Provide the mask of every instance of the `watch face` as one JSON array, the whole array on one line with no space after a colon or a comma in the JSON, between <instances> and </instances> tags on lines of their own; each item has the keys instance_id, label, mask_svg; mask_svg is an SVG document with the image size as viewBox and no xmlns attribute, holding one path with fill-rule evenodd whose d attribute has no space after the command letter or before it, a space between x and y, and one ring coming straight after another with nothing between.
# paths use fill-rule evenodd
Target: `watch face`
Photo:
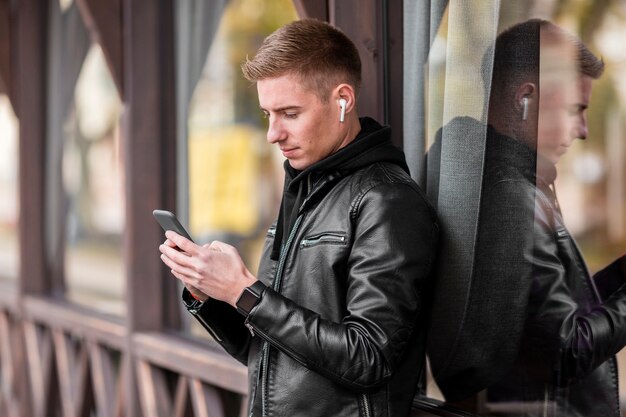
<instances>
[{"instance_id":1,"label":"watch face","mask_svg":"<svg viewBox=\"0 0 626 417\"><path fill-rule=\"evenodd\" d=\"M255 306L259 299L249 288L245 288L241 295L236 304L237 308L241 310L247 314L249 314L253 307Z\"/></svg>"}]
</instances>

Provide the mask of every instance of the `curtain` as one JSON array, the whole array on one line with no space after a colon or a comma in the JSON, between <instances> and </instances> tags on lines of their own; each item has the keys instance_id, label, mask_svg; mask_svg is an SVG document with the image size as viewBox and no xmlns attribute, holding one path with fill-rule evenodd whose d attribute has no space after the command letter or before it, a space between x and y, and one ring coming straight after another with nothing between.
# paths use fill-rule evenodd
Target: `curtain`
<instances>
[{"instance_id":1,"label":"curtain","mask_svg":"<svg viewBox=\"0 0 626 417\"><path fill-rule=\"evenodd\" d=\"M493 53L490 49L497 35L500 0L479 1L465 1L461 0L416 2L408 0L404 2L405 14L405 55L404 82L405 88L404 111L405 153L413 176L427 192L429 199L437 210L442 233L439 260L437 268L429 334L429 354L434 376L445 368L454 355L467 306L472 277L479 214L486 132L486 113L493 61Z\"/></svg>"},{"instance_id":2,"label":"curtain","mask_svg":"<svg viewBox=\"0 0 626 417\"><path fill-rule=\"evenodd\" d=\"M403 114L404 149L413 179L424 186L425 178L423 159L426 148L425 134L426 128L425 94L426 90L425 79L426 73L425 66L428 61L428 54L436 35L449 0L426 0L422 1L404 0L404 40L403 45L404 67L403 71L404 77Z\"/></svg>"},{"instance_id":3,"label":"curtain","mask_svg":"<svg viewBox=\"0 0 626 417\"><path fill-rule=\"evenodd\" d=\"M178 173L177 186L177 215L184 224L189 224L188 155L187 137L189 129L187 125L189 106L193 93L202 73L213 39L218 28L223 12L229 0L180 0L175 2L176 72L177 168Z\"/></svg>"}]
</instances>

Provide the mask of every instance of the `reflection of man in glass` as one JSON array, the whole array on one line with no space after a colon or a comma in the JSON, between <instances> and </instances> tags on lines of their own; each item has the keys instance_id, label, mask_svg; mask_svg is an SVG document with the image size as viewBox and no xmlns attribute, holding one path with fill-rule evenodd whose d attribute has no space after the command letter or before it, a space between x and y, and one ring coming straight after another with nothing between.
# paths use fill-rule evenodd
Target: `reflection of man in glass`
<instances>
[{"instance_id":1,"label":"reflection of man in glass","mask_svg":"<svg viewBox=\"0 0 626 417\"><path fill-rule=\"evenodd\" d=\"M168 231L161 258L185 285L184 301L191 312L230 354L249 367L250 413L259 416L407 416L422 371L424 352L423 293L435 254L438 233L434 214L417 185L410 178L403 153L391 144L389 128L357 115L356 100L361 78L359 55L353 43L342 33L325 23L306 19L283 27L267 38L254 58L243 65L244 76L257 84L260 106L269 121L267 141L279 147L285 158L285 184L278 222L268 233L257 280L244 265L236 249L219 241L200 247L174 233Z\"/></svg>"},{"instance_id":2,"label":"reflection of man in glass","mask_svg":"<svg viewBox=\"0 0 626 417\"><path fill-rule=\"evenodd\" d=\"M481 205L474 271L464 324L453 364L436 378L448 400L460 401L486 388L488 401L506 415L620 416L615 355L626 343L626 272L618 261L593 279L589 274L581 254L564 225L554 188L557 162L577 138L587 138L586 110L590 100L592 80L601 76L604 65L580 40L547 21L532 20L513 27L499 35L496 42L490 100Z\"/></svg>"}]
</instances>

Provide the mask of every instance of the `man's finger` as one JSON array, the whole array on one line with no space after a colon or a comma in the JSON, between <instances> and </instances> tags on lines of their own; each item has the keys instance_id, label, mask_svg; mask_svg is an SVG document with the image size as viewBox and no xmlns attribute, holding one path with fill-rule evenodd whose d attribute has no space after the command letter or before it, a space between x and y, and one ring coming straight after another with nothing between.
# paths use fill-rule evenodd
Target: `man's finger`
<instances>
[{"instance_id":1,"label":"man's finger","mask_svg":"<svg viewBox=\"0 0 626 417\"><path fill-rule=\"evenodd\" d=\"M182 265L169 257L165 254L161 254L161 260L173 271L175 271L180 274L185 276L189 279L197 280L198 274L192 269L187 266ZM177 254L179 252L174 252Z\"/></svg>"},{"instance_id":2,"label":"man's finger","mask_svg":"<svg viewBox=\"0 0 626 417\"><path fill-rule=\"evenodd\" d=\"M169 239L166 239L163 244L169 246L173 248L177 248L176 244Z\"/></svg>"},{"instance_id":3,"label":"man's finger","mask_svg":"<svg viewBox=\"0 0 626 417\"><path fill-rule=\"evenodd\" d=\"M175 232L167 230L165 234L166 237L171 241L180 249L185 252L189 253L190 255L194 255L197 253L197 249L198 245L197 245L188 239L180 235Z\"/></svg>"},{"instance_id":4,"label":"man's finger","mask_svg":"<svg viewBox=\"0 0 626 417\"><path fill-rule=\"evenodd\" d=\"M168 258L172 262L177 265L181 267L187 268L191 270L195 270L193 260L193 258L186 253L178 251L178 249L169 247L164 245L160 245L159 248L160 252Z\"/></svg>"}]
</instances>

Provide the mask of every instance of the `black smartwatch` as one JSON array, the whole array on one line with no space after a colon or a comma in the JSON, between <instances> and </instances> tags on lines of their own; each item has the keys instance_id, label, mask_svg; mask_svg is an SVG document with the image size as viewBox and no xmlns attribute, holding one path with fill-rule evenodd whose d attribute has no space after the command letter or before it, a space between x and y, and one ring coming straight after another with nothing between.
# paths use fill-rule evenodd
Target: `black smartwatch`
<instances>
[{"instance_id":1,"label":"black smartwatch","mask_svg":"<svg viewBox=\"0 0 626 417\"><path fill-rule=\"evenodd\" d=\"M256 306L261 299L262 295L264 291L267 287L260 281L256 281L255 283L250 286L245 288L239 297L236 302L236 307L238 312L247 317L252 309Z\"/></svg>"}]
</instances>

